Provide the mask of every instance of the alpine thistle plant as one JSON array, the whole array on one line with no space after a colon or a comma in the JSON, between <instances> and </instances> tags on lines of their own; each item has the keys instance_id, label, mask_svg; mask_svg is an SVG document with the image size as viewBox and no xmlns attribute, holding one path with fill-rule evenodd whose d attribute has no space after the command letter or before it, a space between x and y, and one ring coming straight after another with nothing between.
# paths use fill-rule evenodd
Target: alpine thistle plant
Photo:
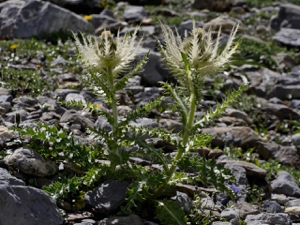
<instances>
[{"instance_id":1,"label":"alpine thistle plant","mask_svg":"<svg viewBox=\"0 0 300 225\"><path fill-rule=\"evenodd\" d=\"M212 137L207 134L200 134L195 131L201 131L199 128L203 121L207 121L213 117L218 115L241 94L243 87L239 90L233 91L222 104L217 106L215 110L211 110L204 118L200 119L195 117L196 108L200 103L204 85L204 78L220 72L229 61L231 56L234 54L240 42L235 42L235 38L238 28L238 24L233 28L224 49L220 52L221 27L219 30L216 40L213 39L211 29L205 31L204 29L195 27L195 22L193 22L193 28L190 34L185 33L183 39L176 30L175 33L171 28L165 25L161 24L162 31L164 40L162 44L159 41L160 50L164 60L177 80L177 86L166 83L163 84L167 91L174 99L181 117L182 123L181 142L177 147L177 152L166 172L166 177L165 181L156 191L156 196L160 195L167 186L171 183L178 164L192 148L198 148L208 143Z\"/></svg>"},{"instance_id":2,"label":"alpine thistle plant","mask_svg":"<svg viewBox=\"0 0 300 225\"><path fill-rule=\"evenodd\" d=\"M81 33L81 38L74 34L75 41L81 60L88 70L87 74L85 77L87 84L91 86L97 94L102 95L107 102L111 109L112 113L103 111L101 112L112 126L112 132L106 133L101 132L106 138L108 149L108 156L112 157L111 163L113 169L124 161L120 152L121 146L120 141L122 134L120 127L117 108L118 103L116 99L116 93L125 87L127 80L139 71L147 61L147 55L140 60L141 61L134 66L132 63L136 56L142 39L136 42L138 29L137 27L131 36L129 33L122 37L118 31L116 38L110 31L103 31L100 37L90 36L85 36Z\"/></svg>"},{"instance_id":3,"label":"alpine thistle plant","mask_svg":"<svg viewBox=\"0 0 300 225\"><path fill-rule=\"evenodd\" d=\"M144 56L136 65L131 65L136 56L141 40L136 43L138 29L131 35L127 34L122 38L119 33L114 37L109 31L105 31L98 37L81 35L81 39L74 35L76 45L82 60L88 70L86 77L88 83L96 92L105 98L112 113L104 111L100 112L112 126L112 131L98 130L98 134L105 139L108 149L107 157L111 162L112 171L116 171L117 166L128 163L129 156L125 156L120 149L126 145L138 145L141 155L143 150L150 158L158 160L162 165L162 171L153 170L133 164L129 166L136 173L133 181L128 191L128 208L135 206L135 201L141 201L158 198L172 184L178 180L175 175L176 168L184 163L190 150L207 144L212 139L211 135L199 133L199 127L205 122L218 115L239 96L243 88L232 92L223 103L207 113L207 115L200 119L195 117L196 108L201 102L201 98L204 85L204 78L221 71L235 52L239 43L234 41L238 26L234 27L222 52L219 45L221 34L221 28L215 41L213 39L211 30L206 31L200 28L196 28L194 22L192 32L182 38L177 32L173 32L168 26L161 24L164 42L159 44L162 56L164 60L173 73L178 85L162 83L167 92L174 98L176 110L180 113L182 125L180 140L171 136L160 128L139 128L131 126L130 122L141 116L146 115L147 112L161 103L161 99L151 102L140 108L139 107L120 121L118 117L116 93L125 87L129 78L140 70L146 62L148 55ZM175 145L177 149L176 155L173 157L165 154L161 149L157 149L138 136L140 133L163 139ZM209 171L210 177L203 176L203 180L208 180L216 186L225 186L225 180L215 164L210 166L204 161L202 168L198 167L201 163L193 162L203 173L207 174L207 167L213 168ZM159 206L168 210L171 203L160 201ZM129 135L130 131L136 135ZM218 181L219 177L223 178Z\"/></svg>"}]
</instances>

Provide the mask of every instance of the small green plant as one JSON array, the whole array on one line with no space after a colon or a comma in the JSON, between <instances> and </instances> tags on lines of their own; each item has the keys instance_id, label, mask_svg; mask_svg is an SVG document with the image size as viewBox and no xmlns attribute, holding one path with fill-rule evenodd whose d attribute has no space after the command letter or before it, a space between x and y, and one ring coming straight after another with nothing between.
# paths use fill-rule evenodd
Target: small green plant
<instances>
[{"instance_id":1,"label":"small green plant","mask_svg":"<svg viewBox=\"0 0 300 225\"><path fill-rule=\"evenodd\" d=\"M276 176L278 172L281 168L282 167L280 163L278 161L274 160L267 160L269 161L260 164L257 166L261 167L261 168L266 170L267 175L266 176L268 180L273 180Z\"/></svg>"},{"instance_id":2,"label":"small green plant","mask_svg":"<svg viewBox=\"0 0 300 225\"><path fill-rule=\"evenodd\" d=\"M253 186L247 186L247 201L251 203L252 204L257 204L257 202L261 202L263 198L264 194L264 188L262 187L260 187L256 185L251 185Z\"/></svg>"},{"instance_id":3,"label":"small green plant","mask_svg":"<svg viewBox=\"0 0 300 225\"><path fill-rule=\"evenodd\" d=\"M238 53L236 55L233 60L233 64L238 65L247 64L251 64L268 68L275 71L278 69L275 61L272 56L277 53L286 52L292 55L295 53L293 51L289 51L284 47L279 46L275 41L262 42L255 40L247 38L244 38L240 45Z\"/></svg>"},{"instance_id":4,"label":"small green plant","mask_svg":"<svg viewBox=\"0 0 300 225\"><path fill-rule=\"evenodd\" d=\"M76 142L72 133L68 133L57 125L49 125L45 123L37 123L37 127L21 128L17 128L21 136L25 137L29 136L30 138L27 144L30 148L34 149L46 158L55 161L64 161L75 164L80 171L80 169L84 171L94 166L95 162L100 156L100 152L97 148Z\"/></svg>"},{"instance_id":5,"label":"small green plant","mask_svg":"<svg viewBox=\"0 0 300 225\"><path fill-rule=\"evenodd\" d=\"M247 0L246 3L249 7L262 7L270 5L275 1L273 0Z\"/></svg>"},{"instance_id":6,"label":"small green plant","mask_svg":"<svg viewBox=\"0 0 300 225\"><path fill-rule=\"evenodd\" d=\"M0 71L0 76L1 82L0 86L6 88L11 89L14 94L18 96L21 95L25 95L29 94L33 96L36 96L45 92L45 91L52 90L56 85L54 81L52 82L48 80L41 78L41 76L39 73L38 69L34 70L17 69L9 68L2 68ZM53 79L51 78L49 77L49 79Z\"/></svg>"}]
</instances>

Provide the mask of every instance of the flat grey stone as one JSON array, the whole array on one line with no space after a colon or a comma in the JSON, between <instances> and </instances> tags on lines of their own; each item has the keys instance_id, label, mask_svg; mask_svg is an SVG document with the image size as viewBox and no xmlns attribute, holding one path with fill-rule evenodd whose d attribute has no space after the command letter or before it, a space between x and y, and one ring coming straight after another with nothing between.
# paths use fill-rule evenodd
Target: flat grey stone
<instances>
[{"instance_id":1,"label":"flat grey stone","mask_svg":"<svg viewBox=\"0 0 300 225\"><path fill-rule=\"evenodd\" d=\"M269 99L275 97L280 98L278 99L284 100L299 99L300 97L300 85L277 85L273 87L272 87L270 91L268 92L267 97Z\"/></svg>"},{"instance_id":2,"label":"flat grey stone","mask_svg":"<svg viewBox=\"0 0 300 225\"><path fill-rule=\"evenodd\" d=\"M278 214L270 213L261 213L257 215L248 215L245 220L246 223L247 221L247 225L249 222L260 222L265 224L274 225L291 225L292 223L290 219L288 214L282 213L276 213ZM252 224L254 225L255 223Z\"/></svg>"},{"instance_id":3,"label":"flat grey stone","mask_svg":"<svg viewBox=\"0 0 300 225\"><path fill-rule=\"evenodd\" d=\"M224 222L220 221L216 221L211 224L213 225L234 225L230 222Z\"/></svg>"},{"instance_id":4,"label":"flat grey stone","mask_svg":"<svg viewBox=\"0 0 300 225\"><path fill-rule=\"evenodd\" d=\"M63 219L60 214L56 205L52 199L43 191L37 188L24 186L24 182L15 178L9 174L6 170L0 168L0 225L14 225L18 224L27 225L60 225L63 223Z\"/></svg>"},{"instance_id":5,"label":"flat grey stone","mask_svg":"<svg viewBox=\"0 0 300 225\"><path fill-rule=\"evenodd\" d=\"M84 198L87 205L88 206L94 208L98 213L105 214L109 214L111 213L118 208L125 199L127 191L128 186L128 182L122 181L110 180L105 182L98 187L86 193Z\"/></svg>"},{"instance_id":6,"label":"flat grey stone","mask_svg":"<svg viewBox=\"0 0 300 225\"><path fill-rule=\"evenodd\" d=\"M176 201L183 210L184 208L184 211L189 212L193 206L193 204L191 200L187 194L182 192L177 191L177 192L176 196L172 197L171 199Z\"/></svg>"},{"instance_id":7,"label":"flat grey stone","mask_svg":"<svg viewBox=\"0 0 300 225\"><path fill-rule=\"evenodd\" d=\"M16 118L20 118L20 122L27 120L28 112L22 109L18 110L17 110L6 114L4 120L5 118L5 121L12 123L16 123Z\"/></svg>"},{"instance_id":8,"label":"flat grey stone","mask_svg":"<svg viewBox=\"0 0 300 225\"><path fill-rule=\"evenodd\" d=\"M229 221L233 219L239 219L239 215L238 214L234 209L230 208L228 208L224 209L221 213L221 217L222 217Z\"/></svg>"},{"instance_id":9,"label":"flat grey stone","mask_svg":"<svg viewBox=\"0 0 300 225\"><path fill-rule=\"evenodd\" d=\"M4 158L4 161L9 165L16 168L22 173L34 176L40 177L44 177L51 176L58 172L58 166L53 162L45 159L38 153L31 149L27 148L19 148L12 153L14 154L9 155Z\"/></svg>"},{"instance_id":10,"label":"flat grey stone","mask_svg":"<svg viewBox=\"0 0 300 225\"><path fill-rule=\"evenodd\" d=\"M71 89L56 89L54 93L55 95L55 97L59 97L60 99L60 100L64 101L66 96L69 94L74 93L78 94L81 93L77 90Z\"/></svg>"},{"instance_id":11,"label":"flat grey stone","mask_svg":"<svg viewBox=\"0 0 300 225\"><path fill-rule=\"evenodd\" d=\"M300 146L300 133L299 133L292 135L292 140L291 138L292 143L296 146Z\"/></svg>"},{"instance_id":12,"label":"flat grey stone","mask_svg":"<svg viewBox=\"0 0 300 225\"><path fill-rule=\"evenodd\" d=\"M291 108L285 105L280 102L276 101L275 103L273 100L275 99L269 99L272 100L272 101L268 101L265 99L259 98L258 101L261 106L261 108L262 112L267 114L268 115L274 115L280 120L289 119L296 120L300 119L300 116L298 112Z\"/></svg>"},{"instance_id":13,"label":"flat grey stone","mask_svg":"<svg viewBox=\"0 0 300 225\"><path fill-rule=\"evenodd\" d=\"M285 207L287 207L300 206L300 199L293 199L295 200L291 200L285 203Z\"/></svg>"},{"instance_id":14,"label":"flat grey stone","mask_svg":"<svg viewBox=\"0 0 300 225\"><path fill-rule=\"evenodd\" d=\"M210 127L212 128L208 128L202 129L202 132L212 134L214 137L211 143L213 147L218 147L222 148L225 145L234 145L243 147L247 148L250 147L254 147L260 139L260 137L249 127Z\"/></svg>"},{"instance_id":15,"label":"flat grey stone","mask_svg":"<svg viewBox=\"0 0 300 225\"><path fill-rule=\"evenodd\" d=\"M18 179L10 174L6 169L0 168L0 185L25 185L25 184L22 180Z\"/></svg>"},{"instance_id":16,"label":"flat grey stone","mask_svg":"<svg viewBox=\"0 0 300 225\"><path fill-rule=\"evenodd\" d=\"M126 6L123 16L124 19L128 21L131 21L140 22L145 18L147 17L147 13L144 8L145 7L139 6Z\"/></svg>"},{"instance_id":17,"label":"flat grey stone","mask_svg":"<svg viewBox=\"0 0 300 225\"><path fill-rule=\"evenodd\" d=\"M81 102L82 104L86 104L86 102L84 98L81 94L73 93L71 93L67 95L65 100L66 102L70 102L74 101L77 102Z\"/></svg>"},{"instance_id":18,"label":"flat grey stone","mask_svg":"<svg viewBox=\"0 0 300 225\"><path fill-rule=\"evenodd\" d=\"M300 6L295 4L285 3L287 4L280 4L280 8L278 14L274 17L272 19L270 25L272 29L279 30L284 27L287 27L295 29L300 29Z\"/></svg>"},{"instance_id":19,"label":"flat grey stone","mask_svg":"<svg viewBox=\"0 0 300 225\"><path fill-rule=\"evenodd\" d=\"M90 127L94 127L94 124L90 119L83 116L80 111L78 111L71 109L73 110L68 110L64 113L60 119L60 123L64 123L70 126L78 125L78 129L83 131L88 128Z\"/></svg>"},{"instance_id":20,"label":"flat grey stone","mask_svg":"<svg viewBox=\"0 0 300 225\"><path fill-rule=\"evenodd\" d=\"M282 213L283 211L283 209L282 209L280 204L275 201L269 200L265 200L263 203L262 209L266 212L271 213Z\"/></svg>"},{"instance_id":21,"label":"flat grey stone","mask_svg":"<svg viewBox=\"0 0 300 225\"><path fill-rule=\"evenodd\" d=\"M161 61L161 57L160 53L152 51L150 51L148 58L149 56L149 58L143 70L140 74L142 79L141 82L144 86L150 86L148 87L154 86L158 86L159 82L163 81L167 81L170 77L171 75L165 64ZM141 47L136 58L135 62L136 62L149 52L150 49L142 48Z\"/></svg>"},{"instance_id":22,"label":"flat grey stone","mask_svg":"<svg viewBox=\"0 0 300 225\"><path fill-rule=\"evenodd\" d=\"M272 181L271 182L273 193L279 194L283 194L289 196L296 197L300 197L300 189L299 187L292 176L287 172L286 171L283 171L279 172L276 179Z\"/></svg>"},{"instance_id":23,"label":"flat grey stone","mask_svg":"<svg viewBox=\"0 0 300 225\"><path fill-rule=\"evenodd\" d=\"M300 47L300 30L296 29L286 28L281 28L281 30L275 34L272 38L277 41L281 43L282 44L293 47Z\"/></svg>"}]
</instances>

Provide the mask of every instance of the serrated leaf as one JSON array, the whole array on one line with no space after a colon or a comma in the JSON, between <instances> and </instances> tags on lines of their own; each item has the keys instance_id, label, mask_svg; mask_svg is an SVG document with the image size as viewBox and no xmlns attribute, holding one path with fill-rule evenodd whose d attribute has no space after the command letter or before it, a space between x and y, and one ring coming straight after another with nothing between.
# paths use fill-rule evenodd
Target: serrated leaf
<instances>
[{"instance_id":1,"label":"serrated leaf","mask_svg":"<svg viewBox=\"0 0 300 225\"><path fill-rule=\"evenodd\" d=\"M159 219L162 224L167 225L186 225L185 216L184 212L183 211L176 202L169 200L160 200L162 201L157 201L158 203L158 205L156 209L156 218Z\"/></svg>"},{"instance_id":2,"label":"serrated leaf","mask_svg":"<svg viewBox=\"0 0 300 225\"><path fill-rule=\"evenodd\" d=\"M143 56L141 60L138 61L138 62L131 71L118 80L116 84L115 85L115 90L120 90L126 87L126 83L130 77L131 78L134 75L141 71L143 67L147 62L149 58L150 51L145 55Z\"/></svg>"}]
</instances>

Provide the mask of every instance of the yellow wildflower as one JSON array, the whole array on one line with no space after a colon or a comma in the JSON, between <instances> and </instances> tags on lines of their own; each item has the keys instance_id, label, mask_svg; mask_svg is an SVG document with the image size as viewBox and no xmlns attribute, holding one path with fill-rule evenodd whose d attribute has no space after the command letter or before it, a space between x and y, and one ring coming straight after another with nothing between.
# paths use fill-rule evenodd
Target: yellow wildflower
<instances>
[{"instance_id":1,"label":"yellow wildflower","mask_svg":"<svg viewBox=\"0 0 300 225\"><path fill-rule=\"evenodd\" d=\"M90 15L85 15L84 18L85 20L90 21L92 18L92 16Z\"/></svg>"},{"instance_id":2,"label":"yellow wildflower","mask_svg":"<svg viewBox=\"0 0 300 225\"><path fill-rule=\"evenodd\" d=\"M10 46L10 49L14 49L13 50L17 49L18 46L15 44L14 44Z\"/></svg>"}]
</instances>

